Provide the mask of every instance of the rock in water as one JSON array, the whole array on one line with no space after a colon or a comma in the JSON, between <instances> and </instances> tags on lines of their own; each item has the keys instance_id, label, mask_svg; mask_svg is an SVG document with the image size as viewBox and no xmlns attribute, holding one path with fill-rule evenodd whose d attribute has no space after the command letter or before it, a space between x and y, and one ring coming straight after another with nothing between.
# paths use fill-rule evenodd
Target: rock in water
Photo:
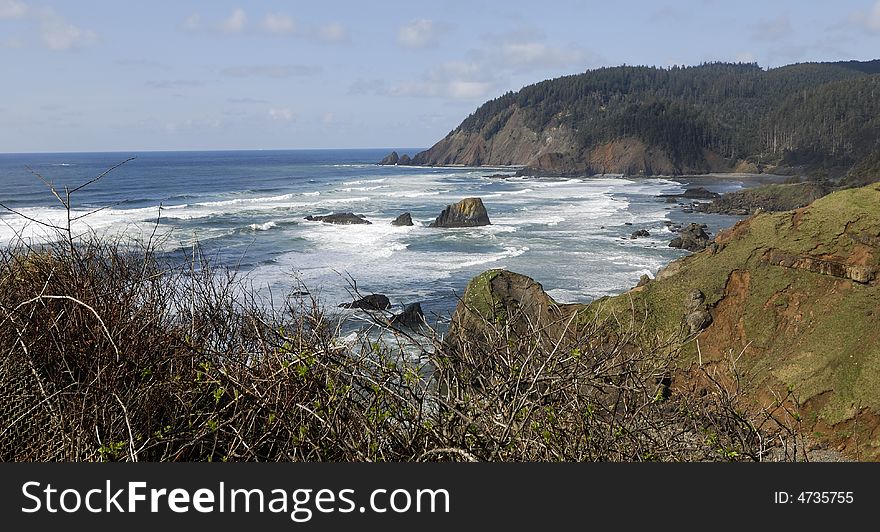
<instances>
[{"instance_id":1,"label":"rock in water","mask_svg":"<svg viewBox=\"0 0 880 532\"><path fill-rule=\"evenodd\" d=\"M390 223L395 226L414 226L410 213L407 212L402 214Z\"/></svg>"},{"instance_id":2,"label":"rock in water","mask_svg":"<svg viewBox=\"0 0 880 532\"><path fill-rule=\"evenodd\" d=\"M344 303L339 305L340 308L344 308L370 310L386 310L392 308L388 297L382 294L370 294L351 303Z\"/></svg>"},{"instance_id":3,"label":"rock in water","mask_svg":"<svg viewBox=\"0 0 880 532\"><path fill-rule=\"evenodd\" d=\"M392 151L392 152L380 161L377 163L380 165L394 165L398 164L400 158L396 151Z\"/></svg>"},{"instance_id":4,"label":"rock in water","mask_svg":"<svg viewBox=\"0 0 880 532\"><path fill-rule=\"evenodd\" d=\"M464 227L469 227L491 225L487 212L480 198L466 198L453 205L448 205L436 220L431 223L429 227L441 227L445 228Z\"/></svg>"},{"instance_id":5,"label":"rock in water","mask_svg":"<svg viewBox=\"0 0 880 532\"><path fill-rule=\"evenodd\" d=\"M356 215L353 213L349 212L347 213L336 213L324 216L316 216L310 215L305 217L306 220L343 225L360 224L371 224L371 222L365 219L364 215Z\"/></svg>"},{"instance_id":6,"label":"rock in water","mask_svg":"<svg viewBox=\"0 0 880 532\"><path fill-rule=\"evenodd\" d=\"M409 155L405 154L401 156L400 156L397 164L400 165L412 165L412 161Z\"/></svg>"},{"instance_id":7,"label":"rock in water","mask_svg":"<svg viewBox=\"0 0 880 532\"><path fill-rule=\"evenodd\" d=\"M688 199L713 199L721 196L719 194L708 190L703 187L698 187L696 188L690 188L685 191L680 197Z\"/></svg>"},{"instance_id":8,"label":"rock in water","mask_svg":"<svg viewBox=\"0 0 880 532\"><path fill-rule=\"evenodd\" d=\"M419 327L425 323L424 316L420 303L412 303L414 304L407 305L401 313L393 317L391 321L391 325L402 325L411 328Z\"/></svg>"},{"instance_id":9,"label":"rock in water","mask_svg":"<svg viewBox=\"0 0 880 532\"><path fill-rule=\"evenodd\" d=\"M641 237L648 237L651 235L648 231L644 229L641 229L631 233L630 239L635 239Z\"/></svg>"}]
</instances>

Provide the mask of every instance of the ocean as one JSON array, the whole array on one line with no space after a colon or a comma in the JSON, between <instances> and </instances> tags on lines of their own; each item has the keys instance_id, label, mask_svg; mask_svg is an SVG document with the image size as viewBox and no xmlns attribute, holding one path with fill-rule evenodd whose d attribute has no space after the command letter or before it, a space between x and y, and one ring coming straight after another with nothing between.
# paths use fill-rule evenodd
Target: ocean
<instances>
[{"instance_id":1,"label":"ocean","mask_svg":"<svg viewBox=\"0 0 880 532\"><path fill-rule=\"evenodd\" d=\"M707 223L712 232L735 223L736 217L685 213L656 196L683 192L689 179L713 191L724 192L747 186L747 181L730 178L624 178L617 176L588 178L514 177L515 168L421 167L379 166L374 164L391 150L333 150L19 154L0 154L0 203L32 219L61 225L66 213L35 172L58 187L73 188L130 157L136 157L71 197L77 215L104 208L76 222L74 230L147 239L155 229L162 253L184 255L197 241L204 254L225 265L236 267L252 286L276 294L307 289L329 308L351 300L352 281L361 293L386 293L396 310L419 301L431 322L442 324L451 314L469 279L490 268L504 268L534 277L559 302L584 302L630 289L644 273L652 276L666 263L687 253L666 246L674 236L664 221ZM481 197L493 225L478 228L436 229L427 227L446 206L466 197ZM47 238L45 228L5 209L0 215L0 241ZM304 216L348 212L365 215L373 224L340 226L304 220ZM397 228L389 223L403 212L411 212L415 226ZM641 228L649 231L650 237L631 240L628 235Z\"/></svg>"}]
</instances>

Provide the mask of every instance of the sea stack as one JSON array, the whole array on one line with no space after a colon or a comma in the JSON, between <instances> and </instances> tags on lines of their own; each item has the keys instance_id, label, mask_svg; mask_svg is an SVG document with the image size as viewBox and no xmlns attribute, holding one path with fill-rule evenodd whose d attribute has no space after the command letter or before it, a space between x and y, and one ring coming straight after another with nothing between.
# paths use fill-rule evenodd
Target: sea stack
<instances>
[{"instance_id":1,"label":"sea stack","mask_svg":"<svg viewBox=\"0 0 880 532\"><path fill-rule=\"evenodd\" d=\"M491 225L487 212L480 198L466 198L453 205L448 205L437 218L429 227L445 228L468 227Z\"/></svg>"},{"instance_id":2,"label":"sea stack","mask_svg":"<svg viewBox=\"0 0 880 532\"><path fill-rule=\"evenodd\" d=\"M410 214L411 213L407 212L402 214L390 223L395 226L412 226L414 225Z\"/></svg>"},{"instance_id":3,"label":"sea stack","mask_svg":"<svg viewBox=\"0 0 880 532\"><path fill-rule=\"evenodd\" d=\"M394 165L398 164L400 158L396 151L392 151L391 153L378 162L378 165Z\"/></svg>"}]
</instances>

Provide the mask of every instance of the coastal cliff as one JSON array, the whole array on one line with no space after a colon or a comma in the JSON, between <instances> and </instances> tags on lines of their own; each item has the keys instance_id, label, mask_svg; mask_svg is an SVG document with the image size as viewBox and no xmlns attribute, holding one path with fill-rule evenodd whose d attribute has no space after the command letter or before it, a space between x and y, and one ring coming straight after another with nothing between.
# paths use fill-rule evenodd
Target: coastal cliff
<instances>
[{"instance_id":1,"label":"coastal cliff","mask_svg":"<svg viewBox=\"0 0 880 532\"><path fill-rule=\"evenodd\" d=\"M803 208L785 212L757 214L720 233L706 249L669 264L655 278L623 294L576 306L555 304L537 283L515 273L493 270L472 280L454 317L450 335L454 340L481 334L477 324L489 314L506 319L512 306L521 310L518 319L533 322L560 338L577 334L587 324L601 321L618 323L621 328L640 331L643 338L675 338L667 348L675 352L678 367L672 389L693 386L695 368L720 367L733 362L750 377L749 400L764 408L785 397L803 430L825 447L838 449L850 457L863 460L880 458L880 313L877 306L880 293L880 184L835 192ZM512 292L509 286L526 287Z\"/></svg>"},{"instance_id":2,"label":"coastal cliff","mask_svg":"<svg viewBox=\"0 0 880 532\"><path fill-rule=\"evenodd\" d=\"M623 174L628 175L675 175L714 172L802 172L840 177L872 160L880 127L880 99L875 97L880 86L880 61L807 63L765 70L754 64L706 64L694 67L626 67L604 68L545 81L503 95L482 105L435 145L411 158L414 165L523 165L523 173L563 175ZM393 154L383 163L392 165Z\"/></svg>"}]
</instances>

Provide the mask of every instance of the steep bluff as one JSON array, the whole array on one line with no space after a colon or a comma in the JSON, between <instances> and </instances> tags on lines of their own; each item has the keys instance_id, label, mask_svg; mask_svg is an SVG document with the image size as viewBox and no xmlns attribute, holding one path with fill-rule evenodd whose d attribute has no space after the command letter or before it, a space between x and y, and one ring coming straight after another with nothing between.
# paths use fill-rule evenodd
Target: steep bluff
<instances>
[{"instance_id":1,"label":"steep bluff","mask_svg":"<svg viewBox=\"0 0 880 532\"><path fill-rule=\"evenodd\" d=\"M750 397L756 404L771 404L780 392L792 391L804 431L828 445L834 445L855 459L880 460L880 264L880 185L834 192L803 208L786 212L757 214L720 233L705 250L672 263L653 280L626 293L575 307L558 305L536 291L534 281L519 279L532 305L510 303L511 293L492 271L472 281L456 314L450 334L461 335L479 312L498 312L498 301L506 301L504 308L538 309L527 318L542 324L587 323L599 318L624 317L650 338L677 338L673 345L682 369L678 380L686 379L689 365L725 365L731 360L752 377ZM699 293L699 309L687 304ZM573 334L569 327L561 334ZM575 313L577 319L565 319Z\"/></svg>"},{"instance_id":2,"label":"steep bluff","mask_svg":"<svg viewBox=\"0 0 880 532\"><path fill-rule=\"evenodd\" d=\"M880 87L880 61L863 62L805 63L765 70L755 65L714 63L682 68L622 67L604 68L536 83L484 103L437 144L411 158L414 165L522 165L526 174L580 174L671 175L742 171L811 172L841 177L853 168L865 166L877 148L874 141L880 133L880 99L874 97Z\"/></svg>"}]
</instances>

